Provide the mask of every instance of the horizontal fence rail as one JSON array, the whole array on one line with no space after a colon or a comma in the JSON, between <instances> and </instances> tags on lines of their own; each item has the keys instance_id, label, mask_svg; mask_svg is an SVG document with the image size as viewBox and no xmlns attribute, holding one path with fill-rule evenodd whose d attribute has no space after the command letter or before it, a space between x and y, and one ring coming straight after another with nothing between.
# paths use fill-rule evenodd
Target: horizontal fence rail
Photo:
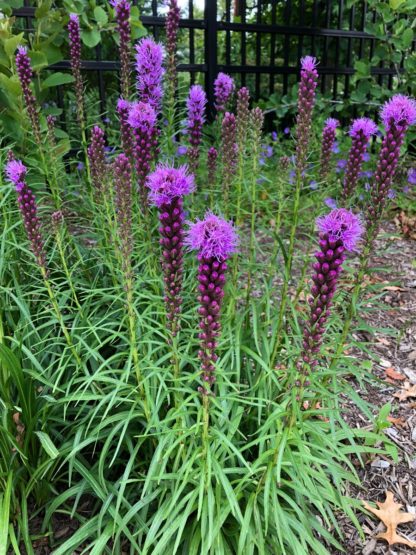
<instances>
[{"instance_id":1,"label":"horizontal fence rail","mask_svg":"<svg viewBox=\"0 0 416 555\"><path fill-rule=\"evenodd\" d=\"M354 72L354 59L371 60L376 44L376 38L365 32L365 22L369 14L375 22L377 13L368 14L366 1L357 3L347 9L342 1L321 0L307 1L253 0L250 4L245 0L225 0L225 8L221 9L217 0L205 0L203 11L198 10L199 18L195 16L194 0L188 0L179 25L187 43L188 61L178 65L178 71L188 73L191 84L199 74L204 81L211 112L214 102L213 95L214 81L219 71L232 74L240 85L249 86L253 99L268 98L272 93L287 94L290 86L296 82L299 72L299 59L306 54L317 55L320 61L321 91L332 96L335 101L350 95L350 80ZM119 61L102 59L100 44L95 49L95 60L86 60L81 63L84 70L97 73L97 82L102 113L106 111L105 73L119 71ZM143 25L158 38L163 31L165 20L161 1L132 2L139 5ZM371 74L376 75L381 85L387 78L387 86L392 87L394 77L402 68L387 67L381 62L379 66L371 68ZM26 6L13 11L14 16L25 19L25 30L33 29L35 9L30 0L26 0ZM70 70L70 63L66 60L52 65L47 69ZM202 33L203 47L196 49L196 33ZM63 94L61 90L58 94L58 103Z\"/></svg>"}]
</instances>

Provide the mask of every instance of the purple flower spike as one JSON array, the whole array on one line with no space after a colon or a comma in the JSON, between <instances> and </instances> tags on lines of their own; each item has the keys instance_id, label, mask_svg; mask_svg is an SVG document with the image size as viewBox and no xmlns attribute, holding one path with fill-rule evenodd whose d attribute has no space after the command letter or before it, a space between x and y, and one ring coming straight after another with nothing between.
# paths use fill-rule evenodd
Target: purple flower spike
<instances>
[{"instance_id":1,"label":"purple flower spike","mask_svg":"<svg viewBox=\"0 0 416 555\"><path fill-rule=\"evenodd\" d=\"M395 95L392 99L385 104L381 111L381 117L386 127L386 132L381 147L373 184L371 188L371 202L368 208L367 215L367 221L369 230L368 241L372 243L378 232L378 227L395 175L400 155L400 150L404 140L408 127L416 122L416 104L415 100L403 95Z\"/></svg>"},{"instance_id":2,"label":"purple flower spike","mask_svg":"<svg viewBox=\"0 0 416 555\"><path fill-rule=\"evenodd\" d=\"M121 93L124 98L129 98L130 66L131 47L130 44L131 39L130 18L131 5L129 0L114 0L111 3L115 9L117 22L117 29L120 38L119 49L119 54L121 66Z\"/></svg>"},{"instance_id":3,"label":"purple flower spike","mask_svg":"<svg viewBox=\"0 0 416 555\"><path fill-rule=\"evenodd\" d=\"M132 226L132 170L130 162L126 155L122 153L115 159L113 167L114 171L115 200L116 216L118 231L119 246L121 255L123 271L127 279L132 279L131 270L131 254L133 249Z\"/></svg>"},{"instance_id":4,"label":"purple flower spike","mask_svg":"<svg viewBox=\"0 0 416 555\"><path fill-rule=\"evenodd\" d=\"M215 147L211 147L208 151L207 156L208 178L208 185L211 192L215 188L216 182L217 166L218 152Z\"/></svg>"},{"instance_id":5,"label":"purple flower spike","mask_svg":"<svg viewBox=\"0 0 416 555\"><path fill-rule=\"evenodd\" d=\"M161 107L162 92L162 81L164 70L162 65L163 61L163 47L150 38L142 38L136 46L136 59L137 87L139 98L142 102L149 103L158 114Z\"/></svg>"},{"instance_id":6,"label":"purple flower spike","mask_svg":"<svg viewBox=\"0 0 416 555\"><path fill-rule=\"evenodd\" d=\"M143 102L137 102L130 104L128 122L132 129L135 140L134 145L133 154L136 172L138 177L139 191L141 198L144 212L147 208L147 198L146 179L149 173L152 160L154 158L157 148L156 112L151 105Z\"/></svg>"},{"instance_id":7,"label":"purple flower spike","mask_svg":"<svg viewBox=\"0 0 416 555\"><path fill-rule=\"evenodd\" d=\"M131 162L133 154L132 143L132 134L130 125L128 121L129 115L130 104L126 99L120 98L117 103L117 112L119 117L120 125L120 131L121 141L124 153L125 153Z\"/></svg>"},{"instance_id":8,"label":"purple flower spike","mask_svg":"<svg viewBox=\"0 0 416 555\"><path fill-rule=\"evenodd\" d=\"M377 126L370 118L357 118L351 125L349 133L352 138L352 144L349 152L344 181L342 197L344 201L352 196L355 190L360 175L363 162L370 139L372 135L376 134L377 130Z\"/></svg>"},{"instance_id":9,"label":"purple flower spike","mask_svg":"<svg viewBox=\"0 0 416 555\"><path fill-rule=\"evenodd\" d=\"M234 114L226 112L222 121L221 140L221 150L223 165L223 176L222 176L224 196L225 203L227 203L230 189L236 172L238 150L236 140L237 139L236 132L236 119Z\"/></svg>"},{"instance_id":10,"label":"purple flower spike","mask_svg":"<svg viewBox=\"0 0 416 555\"><path fill-rule=\"evenodd\" d=\"M11 157L7 163L5 170L8 180L14 184L17 194L18 205L23 221L24 226L31 249L36 258L37 263L42 270L47 273L46 258L44 247L44 243L41 232L41 223L37 213L37 206L35 196L25 181L27 169L21 161Z\"/></svg>"},{"instance_id":11,"label":"purple flower spike","mask_svg":"<svg viewBox=\"0 0 416 555\"><path fill-rule=\"evenodd\" d=\"M31 64L27 49L28 48L19 45L15 60L16 62L16 68L23 94L27 111L32 127L35 139L37 144L41 145L42 141L41 136L38 109L35 97L30 87L33 75Z\"/></svg>"},{"instance_id":12,"label":"purple flower spike","mask_svg":"<svg viewBox=\"0 0 416 555\"><path fill-rule=\"evenodd\" d=\"M77 14L71 13L68 25L68 30L70 49L70 56L71 68L75 81L75 90L77 109L78 122L83 130L85 123L85 117L83 91L83 85L81 73L81 42L79 18Z\"/></svg>"},{"instance_id":13,"label":"purple flower spike","mask_svg":"<svg viewBox=\"0 0 416 555\"><path fill-rule=\"evenodd\" d=\"M194 178L192 174L188 173L188 166L180 166L178 169L171 166L160 164L153 173L148 176L146 184L150 191L149 198L150 202L160 209L163 205L170 204L176 198L182 197L194 192L195 188Z\"/></svg>"},{"instance_id":14,"label":"purple flower spike","mask_svg":"<svg viewBox=\"0 0 416 555\"><path fill-rule=\"evenodd\" d=\"M322 137L321 155L320 162L320 177L322 180L326 178L329 172L330 168L331 154L332 154L336 136L336 129L339 125L339 121L333 118L330 118L325 121L325 126L323 130Z\"/></svg>"},{"instance_id":15,"label":"purple flower spike","mask_svg":"<svg viewBox=\"0 0 416 555\"><path fill-rule=\"evenodd\" d=\"M235 87L234 80L228 75L224 73L220 72L214 82L215 107L218 112L225 112L228 103L234 91Z\"/></svg>"},{"instance_id":16,"label":"purple flower spike","mask_svg":"<svg viewBox=\"0 0 416 555\"><path fill-rule=\"evenodd\" d=\"M17 189L24 180L27 172L26 166L19 160L11 159L6 165L5 172L8 180L15 185Z\"/></svg>"},{"instance_id":17,"label":"purple flower spike","mask_svg":"<svg viewBox=\"0 0 416 555\"><path fill-rule=\"evenodd\" d=\"M204 395L210 394L215 378L215 364L218 359L216 352L217 342L221 330L220 317L226 279L227 258L236 251L239 241L235 229L231 223L207 211L204 220L191 224L184 243L192 249L198 251L199 265L198 269L199 293L198 300L200 304L198 311L200 316L199 337L201 344L198 354L201 364L204 386L198 389Z\"/></svg>"},{"instance_id":18,"label":"purple flower spike","mask_svg":"<svg viewBox=\"0 0 416 555\"><path fill-rule=\"evenodd\" d=\"M330 242L334 242L341 241L344 248L348 251L356 251L358 243L363 233L363 227L359 218L350 211L342 208L334 210L325 216L318 218L316 222L319 230L322 234L325 234Z\"/></svg>"},{"instance_id":19,"label":"purple flower spike","mask_svg":"<svg viewBox=\"0 0 416 555\"><path fill-rule=\"evenodd\" d=\"M249 121L250 113L249 109L250 95L249 90L245 87L243 87L238 90L237 95L237 140L239 153L243 155L246 145L247 133L249 126Z\"/></svg>"},{"instance_id":20,"label":"purple flower spike","mask_svg":"<svg viewBox=\"0 0 416 555\"><path fill-rule=\"evenodd\" d=\"M416 123L416 101L410 97L400 94L396 94L389 101L385 103L380 113L380 116L386 128L393 124L396 127L402 127L406 129L410 126Z\"/></svg>"},{"instance_id":21,"label":"purple flower spike","mask_svg":"<svg viewBox=\"0 0 416 555\"><path fill-rule=\"evenodd\" d=\"M318 75L316 68L317 63L316 59L310 56L301 59L301 72L298 96L298 110L296 136L297 140L296 147L296 165L298 177L302 175L306 168L306 161L311 132L312 116L313 109L315 102L315 93L317 85Z\"/></svg>"},{"instance_id":22,"label":"purple flower spike","mask_svg":"<svg viewBox=\"0 0 416 555\"><path fill-rule=\"evenodd\" d=\"M199 85L195 85L191 87L187 101L188 118L187 125L189 134L189 138L191 146L188 151L190 168L191 172L195 173L198 167L199 157L200 151L199 147L202 139L202 130L205 119L205 107L207 102L207 98L204 89Z\"/></svg>"},{"instance_id":23,"label":"purple flower spike","mask_svg":"<svg viewBox=\"0 0 416 555\"><path fill-rule=\"evenodd\" d=\"M180 314L182 302L181 296L183 269L183 224L184 220L183 205L183 197L194 191L195 187L193 175L189 174L185 165L178 168L166 165L159 165L153 173L149 175L146 184L150 191L149 197L152 203L158 208L161 225L159 229L161 236L160 243L162 247L162 265L165 287L165 295L164 299L167 307L167 314L169 329L173 337L177 334L180 326Z\"/></svg>"},{"instance_id":24,"label":"purple flower spike","mask_svg":"<svg viewBox=\"0 0 416 555\"><path fill-rule=\"evenodd\" d=\"M351 212L344 209L335 209L329 214L316 220L319 231L319 243L320 249L315 255L316 261L313 265L314 273L312 277L313 285L311 289L311 295L308 300L310 307L310 315L308 320L305 324L303 335L303 349L302 360L298 361L297 366L299 374L294 385L298 388L297 401L301 400L302 388L310 386L309 375L319 363L319 354L326 328L327 320L330 314L330 309L347 251L355 250L363 232L363 227L358 217Z\"/></svg>"},{"instance_id":25,"label":"purple flower spike","mask_svg":"<svg viewBox=\"0 0 416 555\"><path fill-rule=\"evenodd\" d=\"M166 38L167 60L167 77L171 100L173 100L177 86L176 49L177 51L177 39L180 17L180 9L177 0L169 0L168 4L169 8L166 19Z\"/></svg>"},{"instance_id":26,"label":"purple flower spike","mask_svg":"<svg viewBox=\"0 0 416 555\"><path fill-rule=\"evenodd\" d=\"M106 172L105 144L104 131L98 126L94 126L91 133L91 143L87 150L91 169L91 177L96 199L100 200L106 189Z\"/></svg>"}]
</instances>

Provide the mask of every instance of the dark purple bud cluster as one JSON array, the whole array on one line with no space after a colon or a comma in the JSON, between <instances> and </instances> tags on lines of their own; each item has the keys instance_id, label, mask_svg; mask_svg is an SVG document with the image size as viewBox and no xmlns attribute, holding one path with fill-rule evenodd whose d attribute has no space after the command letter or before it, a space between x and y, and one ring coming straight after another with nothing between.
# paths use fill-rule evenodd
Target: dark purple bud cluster
<instances>
[{"instance_id":1,"label":"dark purple bud cluster","mask_svg":"<svg viewBox=\"0 0 416 555\"><path fill-rule=\"evenodd\" d=\"M312 118L312 114L315 102L315 93L317 85L318 75L316 68L317 60L309 55L301 59L301 77L299 85L298 98L298 110L296 136L297 140L296 147L296 164L298 176L301 176L305 170L311 132Z\"/></svg>"},{"instance_id":2,"label":"dark purple bud cluster","mask_svg":"<svg viewBox=\"0 0 416 555\"><path fill-rule=\"evenodd\" d=\"M75 81L75 90L77 109L77 113L78 121L81 127L84 128L85 122L85 117L83 91L83 85L81 73L81 42L79 18L77 14L71 13L68 25L68 29L70 49L70 56L71 68Z\"/></svg>"},{"instance_id":3,"label":"dark purple bud cluster","mask_svg":"<svg viewBox=\"0 0 416 555\"><path fill-rule=\"evenodd\" d=\"M126 155L122 153L114 160L114 177L116 218L118 230L118 237L122 259L122 266L126 279L132 279L131 269L131 265L130 261L133 247L132 228L132 170L130 161Z\"/></svg>"},{"instance_id":4,"label":"dark purple bud cluster","mask_svg":"<svg viewBox=\"0 0 416 555\"><path fill-rule=\"evenodd\" d=\"M205 120L205 108L207 101L205 92L200 85L193 85L190 90L187 101L188 119L187 123L190 146L188 150L189 162L190 169L192 173L195 173L198 167L200 149L200 145L202 138L202 131Z\"/></svg>"},{"instance_id":5,"label":"dark purple bud cluster","mask_svg":"<svg viewBox=\"0 0 416 555\"><path fill-rule=\"evenodd\" d=\"M243 152L245 147L247 135L249 124L249 109L250 95L249 90L245 87L243 87L238 90L237 95L237 116L236 120L237 130L237 141L240 152Z\"/></svg>"},{"instance_id":6,"label":"dark purple bud cluster","mask_svg":"<svg viewBox=\"0 0 416 555\"><path fill-rule=\"evenodd\" d=\"M133 159L133 152L132 143L133 139L130 124L128 123L129 111L129 102L123 98L119 98L117 105L117 112L119 117L120 125L120 136L121 140L122 148L127 157L132 161Z\"/></svg>"},{"instance_id":7,"label":"dark purple bud cluster","mask_svg":"<svg viewBox=\"0 0 416 555\"><path fill-rule=\"evenodd\" d=\"M180 9L177 0L169 0L169 8L166 19L166 40L167 62L167 77L172 98L175 93L177 85L176 51L177 49L177 39L180 17Z\"/></svg>"},{"instance_id":8,"label":"dark purple bud cluster","mask_svg":"<svg viewBox=\"0 0 416 555\"><path fill-rule=\"evenodd\" d=\"M332 151L336 136L336 129L340 123L335 118L330 118L326 120L322 135L321 153L320 162L320 179L325 179L329 172L330 168L330 164Z\"/></svg>"},{"instance_id":9,"label":"dark purple bud cluster","mask_svg":"<svg viewBox=\"0 0 416 555\"><path fill-rule=\"evenodd\" d=\"M204 257L202 254L198 255L199 264L198 269L199 293L198 300L200 304L198 311L201 317L199 326L200 328L199 337L201 344L198 356L201 362L201 368L203 372L203 381L208 387L199 387L199 391L204 394L209 393L212 385L215 381L215 364L218 358L216 353L217 343L217 339L221 332L220 316L226 278L227 263L224 261L220 262L214 257Z\"/></svg>"},{"instance_id":10,"label":"dark purple bud cluster","mask_svg":"<svg viewBox=\"0 0 416 555\"><path fill-rule=\"evenodd\" d=\"M29 118L31 122L34 136L37 144L41 144L41 138L39 116L36 99L30 87L33 75L30 60L27 49L22 46L20 46L16 55L16 67L24 98Z\"/></svg>"},{"instance_id":11,"label":"dark purple bud cluster","mask_svg":"<svg viewBox=\"0 0 416 555\"><path fill-rule=\"evenodd\" d=\"M91 169L91 176L97 200L98 200L105 189L106 174L105 145L104 131L98 126L94 126L91 135L91 142L87 151Z\"/></svg>"},{"instance_id":12,"label":"dark purple bud cluster","mask_svg":"<svg viewBox=\"0 0 416 555\"><path fill-rule=\"evenodd\" d=\"M130 69L131 47L130 11L131 9L131 5L129 0L113 0L112 4L115 7L117 23L117 32L118 30L120 40L119 45L119 52L121 71L120 82L121 80L121 94L123 98L128 99L129 97Z\"/></svg>"},{"instance_id":13,"label":"dark purple bud cluster","mask_svg":"<svg viewBox=\"0 0 416 555\"><path fill-rule=\"evenodd\" d=\"M290 158L287 156L281 156L279 160L279 165L282 171L282 172L286 172L288 170L290 163Z\"/></svg>"}]
</instances>

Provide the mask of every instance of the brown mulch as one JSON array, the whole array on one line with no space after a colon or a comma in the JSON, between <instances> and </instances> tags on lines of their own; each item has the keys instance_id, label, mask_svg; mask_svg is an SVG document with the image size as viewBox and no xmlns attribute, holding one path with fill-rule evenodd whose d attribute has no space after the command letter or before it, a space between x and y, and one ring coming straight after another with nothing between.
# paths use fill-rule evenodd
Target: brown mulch
<instances>
[{"instance_id":1,"label":"brown mulch","mask_svg":"<svg viewBox=\"0 0 416 555\"><path fill-rule=\"evenodd\" d=\"M382 289L382 302L390 308L379 307L369 299L368 306L372 309L366 316L367 323L374 328L382 328L386 331L370 336L367 332L355 335L355 339L369 342L370 351L377 357L372 372L384 382L379 385L372 385L361 391L356 383L357 392L379 408L391 402L391 426L384 430L386 434L397 447L399 458L397 464L386 456L375 457L359 472L363 488L351 488L350 496L371 502L384 501L386 490L393 492L396 502L403 504L403 510L416 515L416 397L401 400L395 396L404 388L416 384L416 242L399 234L393 223L386 222L379 236L371 263L373 267L387 268L375 275ZM341 518L340 522L345 536L344 549L350 555L388 554L395 555L408 555L416 553L416 549L398 544L390 546L384 541L374 537L386 529L376 517L361 513L359 519L365 534L364 541L346 519ZM372 428L353 403L348 403L348 419L351 425ZM398 526L398 532L407 539L416 541L416 521ZM334 550L332 555L339 555L340 551ZM363 359L363 354L356 354Z\"/></svg>"}]
</instances>

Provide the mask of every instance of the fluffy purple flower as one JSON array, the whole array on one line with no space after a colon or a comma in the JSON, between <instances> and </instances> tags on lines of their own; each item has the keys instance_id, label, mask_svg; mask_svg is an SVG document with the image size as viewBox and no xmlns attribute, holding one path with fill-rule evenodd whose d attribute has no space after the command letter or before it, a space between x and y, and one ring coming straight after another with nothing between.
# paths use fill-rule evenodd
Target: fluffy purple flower
<instances>
[{"instance_id":1,"label":"fluffy purple flower","mask_svg":"<svg viewBox=\"0 0 416 555\"><path fill-rule=\"evenodd\" d=\"M410 168L408 172L408 177L407 179L408 183L413 184L411 185L416 185L416 168Z\"/></svg>"},{"instance_id":2,"label":"fluffy purple flower","mask_svg":"<svg viewBox=\"0 0 416 555\"><path fill-rule=\"evenodd\" d=\"M301 68L300 81L298 95L298 110L296 136L297 140L296 145L296 165L298 177L301 176L306 168L306 162L311 134L312 116L313 109L315 102L315 93L317 85L318 75L316 68L317 63L316 59L310 56L307 56L301 59Z\"/></svg>"},{"instance_id":3,"label":"fluffy purple flower","mask_svg":"<svg viewBox=\"0 0 416 555\"><path fill-rule=\"evenodd\" d=\"M150 104L141 101L132 103L129 108L128 122L131 127L135 129L136 128L147 130L154 128L156 121L156 113Z\"/></svg>"},{"instance_id":4,"label":"fluffy purple flower","mask_svg":"<svg viewBox=\"0 0 416 555\"><path fill-rule=\"evenodd\" d=\"M377 132L377 126L370 118L360 118L353 121L349 133L352 138L352 142L348 158L343 186L343 192L342 194L344 201L352 196L356 188L360 174L364 158L371 136Z\"/></svg>"},{"instance_id":5,"label":"fluffy purple flower","mask_svg":"<svg viewBox=\"0 0 416 555\"><path fill-rule=\"evenodd\" d=\"M37 144L40 145L42 144L40 128L39 117L36 99L30 87L33 75L31 64L27 49L28 48L19 45L15 60L16 62L16 68L23 94L27 111L32 127L34 136Z\"/></svg>"},{"instance_id":6,"label":"fluffy purple flower","mask_svg":"<svg viewBox=\"0 0 416 555\"><path fill-rule=\"evenodd\" d=\"M195 85L191 87L187 101L188 118L187 125L189 133L190 147L188 153L191 172L195 173L198 167L199 155L200 151L199 147L202 139L202 130L205 119L205 107L207 102L207 98L204 89L199 85Z\"/></svg>"},{"instance_id":7,"label":"fluffy purple flower","mask_svg":"<svg viewBox=\"0 0 416 555\"><path fill-rule=\"evenodd\" d=\"M374 121L369 118L363 117L354 120L351 126L349 131L349 135L353 138L364 136L369 140L377 131L377 126Z\"/></svg>"},{"instance_id":8,"label":"fluffy purple flower","mask_svg":"<svg viewBox=\"0 0 416 555\"><path fill-rule=\"evenodd\" d=\"M384 125L386 128L393 124L397 127L402 127L406 129L411 125L413 125L416 121L416 101L408 96L400 94L396 94L387 102L386 102L381 110L380 115Z\"/></svg>"},{"instance_id":9,"label":"fluffy purple flower","mask_svg":"<svg viewBox=\"0 0 416 555\"><path fill-rule=\"evenodd\" d=\"M193 250L197 250L202 257L209 258L213 258L219 261L224 260L237 251L239 241L233 224L221 218L210 212L206 212L204 220L198 220L190 226L185 243Z\"/></svg>"},{"instance_id":10,"label":"fluffy purple flower","mask_svg":"<svg viewBox=\"0 0 416 555\"><path fill-rule=\"evenodd\" d=\"M321 233L326 235L329 242L335 242L340 241L345 249L349 251L356 251L360 239L363 233L363 227L359 217L355 215L350 211L343 208L335 209L327 215L318 218L316 222L318 228Z\"/></svg>"},{"instance_id":11,"label":"fluffy purple flower","mask_svg":"<svg viewBox=\"0 0 416 555\"><path fill-rule=\"evenodd\" d=\"M10 182L14 184L17 190L18 190L25 178L27 171L26 166L19 160L11 159L6 165L5 172L7 177Z\"/></svg>"},{"instance_id":12,"label":"fluffy purple flower","mask_svg":"<svg viewBox=\"0 0 416 555\"><path fill-rule=\"evenodd\" d=\"M225 112L227 104L229 101L234 91L235 86L234 81L230 76L224 73L220 72L214 82L215 109L219 112Z\"/></svg>"},{"instance_id":13,"label":"fluffy purple flower","mask_svg":"<svg viewBox=\"0 0 416 555\"><path fill-rule=\"evenodd\" d=\"M182 197L192 193L195 189L194 176L188 172L187 166L181 166L177 168L164 164L160 164L155 171L150 174L147 179L146 186L150 189L149 199L151 203L159 208L165 204L170 204L176 198Z\"/></svg>"},{"instance_id":14,"label":"fluffy purple flower","mask_svg":"<svg viewBox=\"0 0 416 555\"><path fill-rule=\"evenodd\" d=\"M333 297L335 293L339 276L342 270L342 265L346 257L345 251L355 250L363 232L363 228L358 217L351 212L344 209L335 209L329 214L316 220L319 231L319 243L320 249L315 255L316 261L313 265L314 273L312 277L313 285L311 289L311 295L308 300L310 307L310 315L305 325L303 335L303 347L302 360L298 361L297 366L299 374L294 385L298 388L297 399L301 400L303 388L311 385L308 378L310 373L319 363L319 354L329 315Z\"/></svg>"},{"instance_id":15,"label":"fluffy purple flower","mask_svg":"<svg viewBox=\"0 0 416 555\"><path fill-rule=\"evenodd\" d=\"M333 151L333 146L335 142L336 134L336 129L339 125L339 121L333 118L330 118L325 121L325 125L322 134L321 156L320 159L320 177L322 180L325 179L329 172L330 168L331 154Z\"/></svg>"},{"instance_id":16,"label":"fluffy purple flower","mask_svg":"<svg viewBox=\"0 0 416 555\"><path fill-rule=\"evenodd\" d=\"M227 269L226 259L237 250L238 242L238 237L232 224L208 211L204 219L191 224L184 243L192 249L198 251L199 265L198 269L199 293L198 300L200 304L198 311L200 315L199 334L201 345L198 355L201 365L204 386L199 388L200 393L208 395L215 380L215 364L218 358L216 353L217 341L221 331L220 316L226 278L225 273Z\"/></svg>"},{"instance_id":17,"label":"fluffy purple flower","mask_svg":"<svg viewBox=\"0 0 416 555\"><path fill-rule=\"evenodd\" d=\"M164 275L165 291L165 300L167 307L168 325L173 337L179 331L179 319L182 301L181 295L183 268L183 224L184 220L183 205L183 197L194 191L195 187L193 175L189 174L185 165L178 168L166 165L159 165L153 173L149 175L146 184L150 191L149 199L159 210L159 218L161 225L159 229L161 236L160 243L162 247L162 266Z\"/></svg>"},{"instance_id":18,"label":"fluffy purple flower","mask_svg":"<svg viewBox=\"0 0 416 555\"><path fill-rule=\"evenodd\" d=\"M117 25L117 29L120 38L119 47L119 54L121 66L121 93L124 98L129 98L130 62L131 50L130 43L131 39L130 18L131 5L129 0L113 0L111 3L116 12Z\"/></svg>"},{"instance_id":19,"label":"fluffy purple flower","mask_svg":"<svg viewBox=\"0 0 416 555\"><path fill-rule=\"evenodd\" d=\"M85 117L83 91L83 85L81 73L81 40L79 18L77 14L71 13L68 25L68 30L70 49L70 58L71 68L75 81L75 92L77 108L77 115L80 126L83 130L85 123Z\"/></svg>"},{"instance_id":20,"label":"fluffy purple flower","mask_svg":"<svg viewBox=\"0 0 416 555\"><path fill-rule=\"evenodd\" d=\"M161 45L157 43L151 38L142 38L136 46L136 59L137 87L139 98L142 102L149 103L157 114L160 110L163 91L162 88L162 80L164 72L163 65L163 49Z\"/></svg>"},{"instance_id":21,"label":"fluffy purple flower","mask_svg":"<svg viewBox=\"0 0 416 555\"><path fill-rule=\"evenodd\" d=\"M21 161L14 159L11 155L5 169L7 177L15 186L17 194L17 199L27 237L29 241L31 249L36 258L37 263L44 272L47 273L46 262L46 257L44 247L44 243L41 232L41 223L37 213L37 209L36 198L32 191L28 186L25 180L27 169Z\"/></svg>"}]
</instances>

